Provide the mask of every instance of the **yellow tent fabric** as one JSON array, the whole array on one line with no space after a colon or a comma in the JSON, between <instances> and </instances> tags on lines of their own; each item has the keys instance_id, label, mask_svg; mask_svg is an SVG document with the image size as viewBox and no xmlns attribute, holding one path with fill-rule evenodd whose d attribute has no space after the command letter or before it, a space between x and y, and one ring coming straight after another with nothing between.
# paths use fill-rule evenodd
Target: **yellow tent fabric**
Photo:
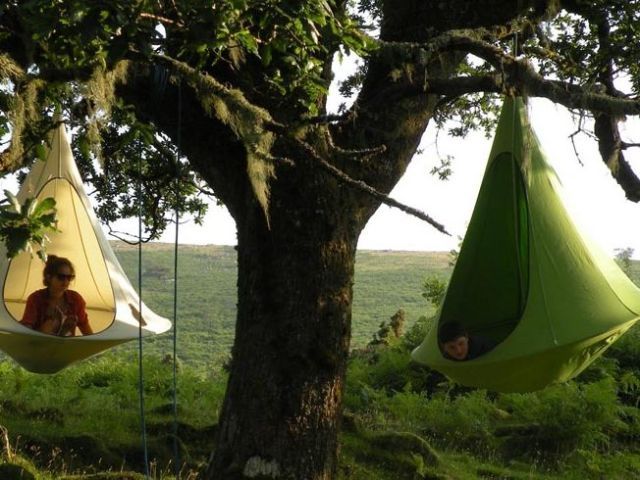
<instances>
[{"instance_id":1,"label":"yellow tent fabric","mask_svg":"<svg viewBox=\"0 0 640 480\"><path fill-rule=\"evenodd\" d=\"M34 291L42 288L42 272L44 265L40 259L25 252L10 261L6 259L4 246L0 246L0 274L3 281L3 307L0 311L0 348L26 369L38 373L54 373L70 364L98 353L110 347L138 337L141 321L143 336L165 332L171 327L170 321L156 314L143 304L139 313L139 297L127 278L107 240L92 209L74 160L64 126L60 125L52 134L50 151L45 162L38 161L29 172L17 196L21 202L30 197L42 198L55 197L57 204L59 233L52 234L47 249L48 253L69 258L76 269L76 279L71 288L79 292L85 300L90 323L94 331L93 335L62 338L36 332L18 323L23 314L27 297Z\"/></svg>"},{"instance_id":2,"label":"yellow tent fabric","mask_svg":"<svg viewBox=\"0 0 640 480\"><path fill-rule=\"evenodd\" d=\"M451 321L462 323L472 334L492 339L498 344L493 350L475 359L461 362L446 359L439 350L436 327L429 332L424 342L413 353L413 358L440 371L461 384L507 392L527 392L570 379L582 371L640 317L640 291L601 248L577 229L563 206L561 186L555 172L548 163L529 124L525 105L521 99L506 98L478 198L445 297L438 314L438 326Z\"/></svg>"}]
</instances>

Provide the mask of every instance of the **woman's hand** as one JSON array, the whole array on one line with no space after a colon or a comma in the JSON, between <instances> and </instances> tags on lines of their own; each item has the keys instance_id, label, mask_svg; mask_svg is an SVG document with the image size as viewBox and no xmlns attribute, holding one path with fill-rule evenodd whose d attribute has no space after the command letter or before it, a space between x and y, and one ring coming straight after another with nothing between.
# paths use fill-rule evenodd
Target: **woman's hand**
<instances>
[{"instance_id":1,"label":"woman's hand","mask_svg":"<svg viewBox=\"0 0 640 480\"><path fill-rule=\"evenodd\" d=\"M63 320L62 327L61 325L59 336L74 336L76 326L78 322L78 319L76 315L67 315Z\"/></svg>"},{"instance_id":2,"label":"woman's hand","mask_svg":"<svg viewBox=\"0 0 640 480\"><path fill-rule=\"evenodd\" d=\"M47 318L40 326L38 329L41 333L52 335L57 335L60 327L60 321L54 318Z\"/></svg>"}]
</instances>

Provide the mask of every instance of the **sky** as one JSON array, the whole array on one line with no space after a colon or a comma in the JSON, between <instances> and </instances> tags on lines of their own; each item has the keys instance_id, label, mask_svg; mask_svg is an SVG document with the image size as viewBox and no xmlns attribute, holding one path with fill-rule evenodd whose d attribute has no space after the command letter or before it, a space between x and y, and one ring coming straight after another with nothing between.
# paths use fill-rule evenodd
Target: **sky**
<instances>
[{"instance_id":1,"label":"sky","mask_svg":"<svg viewBox=\"0 0 640 480\"><path fill-rule=\"evenodd\" d=\"M474 206L492 141L480 133L474 133L463 139L449 138L442 132L437 143L434 129L428 128L421 142L420 150L391 194L393 198L425 212L445 226L452 235L447 237L423 221L398 210L382 205L371 219L361 235L358 245L359 249L388 250L447 251L458 247L459 236L463 236ZM600 158L596 142L582 135L577 144L579 159L576 155L569 137L577 129L565 108L546 100L533 99L529 108L532 124L549 161L557 171L565 191L566 206L575 222L604 248L613 254L617 248L634 248L636 258L640 252L640 205L627 201ZM223 207L212 207L202 228L190 223L180 224L180 243L194 243L236 245L235 224ZM448 180L443 181L430 174L430 170L447 154L453 157L453 173ZM637 133L636 142L640 137L640 121L624 126L623 133L635 129ZM170 228L160 241L174 242L175 231ZM629 160L640 163L640 155L627 155Z\"/></svg>"},{"instance_id":2,"label":"sky","mask_svg":"<svg viewBox=\"0 0 640 480\"><path fill-rule=\"evenodd\" d=\"M425 222L396 209L382 205L360 235L358 249L377 250L446 251L458 248L459 238L463 236L474 206L492 141L479 132L473 133L464 139L447 137L446 132L441 132L436 142L435 125L430 125L424 135L417 155L390 196L429 215L443 225L452 235L444 235ZM579 159L576 155L569 137L577 128L565 108L543 99L531 99L529 110L531 121L548 159L558 172L569 202L566 206L575 222L607 251L614 255L616 249L634 248L634 258L640 258L640 205L627 201L600 158L596 142L581 135L577 144ZM212 205L202 227L183 219L179 228L180 244L236 245L236 231L234 221L223 207ZM335 111L342 100L337 93L337 82L352 70L353 62L345 64L335 63L336 78L330 92L329 111ZM443 182L429 172L445 156L452 156L453 174ZM623 140L640 143L640 120L635 120L622 125ZM137 220L116 222L113 229L137 235ZM627 159L640 170L640 150L626 152ZM175 229L171 226L161 238L162 242L175 242ZM3 180L0 187L15 190L14 184Z\"/></svg>"},{"instance_id":3,"label":"sky","mask_svg":"<svg viewBox=\"0 0 640 480\"><path fill-rule=\"evenodd\" d=\"M358 245L358 249L430 251L446 251L457 248L470 218L483 175L492 140L478 131L464 139L447 137L446 132L441 132L437 141L435 127L431 124L423 136L419 151L390 196L408 205L423 211L442 224L452 235L444 235L425 222L396 209L382 205L362 232ZM532 124L550 163L556 168L566 193L567 207L573 219L585 233L593 238L608 252L615 254L616 249L634 248L636 259L640 254L640 205L628 201L600 158L596 141L580 134L576 139L577 156L569 136L577 129L568 110L545 99L531 99L529 110ZM180 224L180 243L194 243L236 245L235 224L223 207L212 206L202 228L190 223ZM337 81L346 76L353 66L335 63L336 78L330 92L329 111L335 111L342 100L337 93ZM453 157L453 174L444 182L429 173L439 163L439 159L449 155ZM623 140L640 142L640 121L634 120L621 125ZM625 152L628 160L640 170L640 149ZM160 241L174 242L175 231L170 228Z\"/></svg>"}]
</instances>

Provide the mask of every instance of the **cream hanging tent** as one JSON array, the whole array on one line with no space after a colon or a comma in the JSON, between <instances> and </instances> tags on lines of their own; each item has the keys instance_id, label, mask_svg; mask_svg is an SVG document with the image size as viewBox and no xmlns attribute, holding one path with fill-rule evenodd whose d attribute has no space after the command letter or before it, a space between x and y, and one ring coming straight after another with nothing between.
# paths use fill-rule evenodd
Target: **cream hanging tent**
<instances>
[{"instance_id":1,"label":"cream hanging tent","mask_svg":"<svg viewBox=\"0 0 640 480\"><path fill-rule=\"evenodd\" d=\"M27 370L38 373L54 373L74 362L87 358L113 346L138 338L141 323L143 336L165 332L171 327L170 321L154 313L140 301L138 295L128 280L107 240L92 209L74 160L64 126L60 125L53 133L46 162L37 161L27 176L17 196L21 203L30 196L39 200L54 196L56 203L59 233L49 235L51 241L47 246L47 253L69 258L75 267L76 278L70 288L80 293L85 300L90 324L95 334L85 336L59 337L41 333L20 324L27 298L34 291L43 288L42 279L43 263L37 256L24 252L11 260L7 259L4 245L0 246L0 274L3 281L3 307L0 311L0 348Z\"/></svg>"}]
</instances>

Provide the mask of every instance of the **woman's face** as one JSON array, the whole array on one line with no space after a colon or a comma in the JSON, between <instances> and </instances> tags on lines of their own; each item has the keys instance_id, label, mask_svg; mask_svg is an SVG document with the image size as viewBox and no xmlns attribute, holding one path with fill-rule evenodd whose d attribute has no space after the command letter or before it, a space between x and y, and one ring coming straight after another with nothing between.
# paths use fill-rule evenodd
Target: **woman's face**
<instances>
[{"instance_id":1,"label":"woman's face","mask_svg":"<svg viewBox=\"0 0 640 480\"><path fill-rule=\"evenodd\" d=\"M69 288L70 283L75 277L75 276L70 267L66 265L61 265L58 269L56 273L52 274L49 278L49 289L54 293L61 293L65 291Z\"/></svg>"}]
</instances>

